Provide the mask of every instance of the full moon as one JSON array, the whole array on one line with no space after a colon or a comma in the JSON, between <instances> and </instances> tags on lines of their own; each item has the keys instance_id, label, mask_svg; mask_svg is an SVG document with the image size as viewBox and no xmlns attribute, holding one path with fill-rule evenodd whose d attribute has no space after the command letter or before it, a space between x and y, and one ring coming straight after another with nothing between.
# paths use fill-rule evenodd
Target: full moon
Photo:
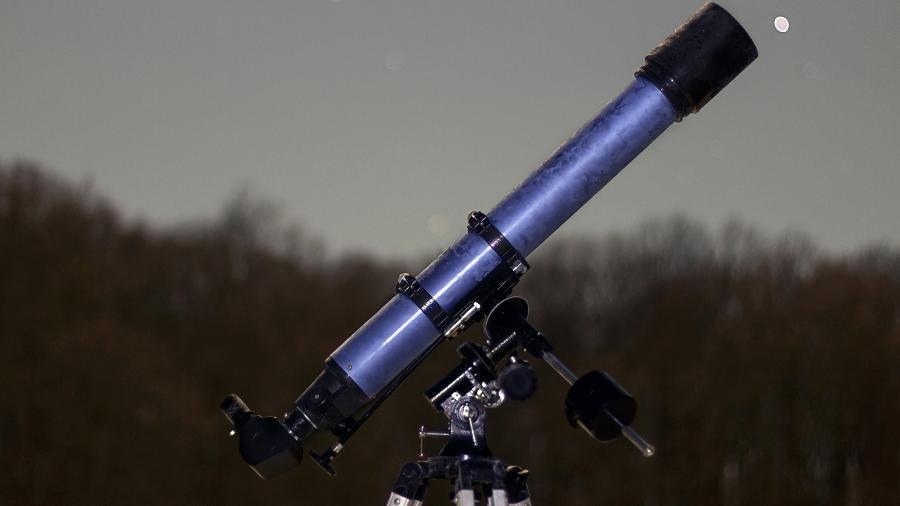
<instances>
[{"instance_id":1,"label":"full moon","mask_svg":"<svg viewBox=\"0 0 900 506\"><path fill-rule=\"evenodd\" d=\"M779 16L774 19L774 25L775 29L779 32L784 33L788 31L790 27L790 23L787 17Z\"/></svg>"}]
</instances>

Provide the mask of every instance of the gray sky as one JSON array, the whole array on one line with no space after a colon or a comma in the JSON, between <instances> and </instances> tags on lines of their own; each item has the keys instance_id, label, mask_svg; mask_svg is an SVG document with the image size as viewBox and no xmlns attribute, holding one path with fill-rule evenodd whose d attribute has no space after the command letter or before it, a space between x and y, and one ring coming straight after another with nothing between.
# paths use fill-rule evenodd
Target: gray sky
<instances>
[{"instance_id":1,"label":"gray sky","mask_svg":"<svg viewBox=\"0 0 900 506\"><path fill-rule=\"evenodd\" d=\"M703 3L695 0L549 1L522 0L438 1L414 0L194 0L0 0L0 158L29 157L77 180L88 177L130 215L165 224L217 214L223 201L243 183L283 205L286 216L324 239L332 252L363 249L382 255L405 255L443 248L463 230L467 211L491 208L576 129L623 89L646 53ZM603 233L678 211L717 226L733 215L766 231L804 230L823 247L840 251L878 240L900 244L900 4L896 0L725 0L720 2L745 25L760 49L760 58L702 111L670 129L561 229L563 233ZM780 14L790 19L790 31L778 34L771 22Z\"/></svg>"}]
</instances>

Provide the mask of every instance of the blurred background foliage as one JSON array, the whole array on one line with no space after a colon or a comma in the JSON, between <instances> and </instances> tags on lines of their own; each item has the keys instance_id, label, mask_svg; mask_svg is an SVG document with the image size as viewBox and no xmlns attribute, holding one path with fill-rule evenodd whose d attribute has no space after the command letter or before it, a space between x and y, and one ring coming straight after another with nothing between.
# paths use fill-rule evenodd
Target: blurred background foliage
<instances>
[{"instance_id":1,"label":"blurred background foliage","mask_svg":"<svg viewBox=\"0 0 900 506\"><path fill-rule=\"evenodd\" d=\"M325 357L390 297L398 272L417 272L428 261L377 261L363 254L326 258L322 244L302 230L281 223L276 207L241 190L217 218L164 229L121 217L113 205L86 185L63 181L31 162L0 163L0 326L0 504L383 504L401 464L416 457L418 425L441 428L445 422L422 398L420 393L456 364L454 345L445 345L406 382L355 437L337 461L338 477L329 479L307 458L299 470L269 482L260 481L241 461L217 405L225 393L239 392L256 411L280 414L321 369ZM539 363L540 390L529 403L509 403L490 413L489 434L493 451L509 463L529 467L534 504L726 504L898 504L900 483L900 250L882 244L842 255L824 254L799 233L767 238L735 221L712 233L685 217L672 217L607 237L554 237L530 260L533 268L516 291L531 301L533 319L578 372L602 367L639 399L638 428L659 448L656 459L644 459L623 441L602 445L566 425L562 408L565 385ZM436 483L429 503L444 504L446 490ZM479 341L480 328L462 338Z\"/></svg>"}]
</instances>

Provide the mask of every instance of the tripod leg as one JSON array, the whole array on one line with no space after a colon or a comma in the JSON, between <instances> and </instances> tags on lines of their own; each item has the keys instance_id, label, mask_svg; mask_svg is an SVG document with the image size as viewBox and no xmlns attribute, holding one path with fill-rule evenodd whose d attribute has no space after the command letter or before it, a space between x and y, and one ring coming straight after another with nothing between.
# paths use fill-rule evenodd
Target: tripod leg
<instances>
[{"instance_id":1,"label":"tripod leg","mask_svg":"<svg viewBox=\"0 0 900 506\"><path fill-rule=\"evenodd\" d=\"M527 485L528 470L515 466L511 466L506 470L505 481L505 487L509 502L509 506L532 506Z\"/></svg>"},{"instance_id":2,"label":"tripod leg","mask_svg":"<svg viewBox=\"0 0 900 506\"><path fill-rule=\"evenodd\" d=\"M509 501L505 483L506 479L507 469L501 461L494 459L490 472L491 484L489 490L490 496L486 492L488 506L509 506Z\"/></svg>"},{"instance_id":3,"label":"tripod leg","mask_svg":"<svg viewBox=\"0 0 900 506\"><path fill-rule=\"evenodd\" d=\"M455 496L455 506L476 506L475 493L473 489L469 489L457 488Z\"/></svg>"},{"instance_id":4,"label":"tripod leg","mask_svg":"<svg viewBox=\"0 0 900 506\"><path fill-rule=\"evenodd\" d=\"M385 506L421 506L427 487L426 469L423 468L423 464L418 462L413 462L403 466Z\"/></svg>"},{"instance_id":5,"label":"tripod leg","mask_svg":"<svg viewBox=\"0 0 900 506\"><path fill-rule=\"evenodd\" d=\"M488 499L488 506L511 506L508 501L507 495L505 491L506 490L494 488L496 489L492 489L491 495Z\"/></svg>"},{"instance_id":6,"label":"tripod leg","mask_svg":"<svg viewBox=\"0 0 900 506\"><path fill-rule=\"evenodd\" d=\"M455 506L476 506L476 502L473 476L471 467L467 461L459 461L456 466L457 470L453 482L455 493Z\"/></svg>"}]
</instances>

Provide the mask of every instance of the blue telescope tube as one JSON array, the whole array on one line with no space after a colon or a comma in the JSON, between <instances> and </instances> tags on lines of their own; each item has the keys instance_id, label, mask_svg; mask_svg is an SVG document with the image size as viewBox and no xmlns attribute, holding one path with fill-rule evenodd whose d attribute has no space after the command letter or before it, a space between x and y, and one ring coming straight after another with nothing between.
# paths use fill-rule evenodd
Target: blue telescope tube
<instances>
[{"instance_id":1,"label":"blue telescope tube","mask_svg":"<svg viewBox=\"0 0 900 506\"><path fill-rule=\"evenodd\" d=\"M581 129L548 160L487 214L493 224L524 257L531 253L679 117L676 109L659 88L643 77L638 77L598 115ZM442 336L441 330L406 296L399 293L335 351L330 357L368 396L374 397L392 381L405 364L411 363ZM456 308L501 263L501 259L480 236L469 231L415 277L442 308Z\"/></svg>"},{"instance_id":2,"label":"blue telescope tube","mask_svg":"<svg viewBox=\"0 0 900 506\"><path fill-rule=\"evenodd\" d=\"M744 29L729 13L714 3L707 3L650 53L629 86L485 216L471 215L468 231L415 278L402 276L396 295L328 358L325 368L280 420L255 414L234 394L227 396L220 407L234 427L242 457L264 479L281 473L300 462L304 443L316 434L332 433L339 440L321 455L310 452L324 469L333 473L329 463L348 439L400 383L445 336L462 327L465 314L474 317L506 295L527 267L524 259L613 178L671 124L699 110L757 57L757 49Z\"/></svg>"},{"instance_id":3,"label":"blue telescope tube","mask_svg":"<svg viewBox=\"0 0 900 506\"><path fill-rule=\"evenodd\" d=\"M715 3L707 3L650 53L629 86L488 214L489 220L523 258L533 251L669 126L688 114L697 112L758 56L757 49L747 33L729 13ZM374 397L443 334L414 302L398 294L329 357L367 396ZM418 276L418 281L442 308L452 314L502 261L483 238L470 231L441 255Z\"/></svg>"}]
</instances>

